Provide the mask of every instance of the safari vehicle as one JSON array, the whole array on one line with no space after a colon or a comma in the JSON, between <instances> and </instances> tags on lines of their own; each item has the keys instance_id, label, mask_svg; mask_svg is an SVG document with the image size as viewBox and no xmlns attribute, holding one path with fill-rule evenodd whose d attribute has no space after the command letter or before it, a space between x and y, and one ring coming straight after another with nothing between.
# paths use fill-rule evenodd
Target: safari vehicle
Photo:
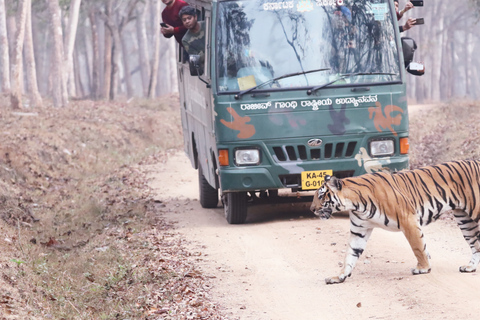
<instances>
[{"instance_id":1,"label":"safari vehicle","mask_svg":"<svg viewBox=\"0 0 480 320\"><path fill-rule=\"evenodd\" d=\"M178 76L185 150L194 168L198 168L200 203L205 208L217 207L220 194L223 204L227 221L232 224L243 224L247 217L247 204L257 198L278 198L278 191L297 194L319 188L326 174L344 178L382 170L396 171L408 168L408 113L406 95L406 76L416 45L412 39L401 39L393 2L389 0L352 0L348 1L312 0L277 1L273 0L193 0L189 3L199 10L198 20L206 24L205 63L201 64L199 56L192 55L188 57L179 49ZM422 70L418 67L410 73L421 74Z\"/></svg>"}]
</instances>

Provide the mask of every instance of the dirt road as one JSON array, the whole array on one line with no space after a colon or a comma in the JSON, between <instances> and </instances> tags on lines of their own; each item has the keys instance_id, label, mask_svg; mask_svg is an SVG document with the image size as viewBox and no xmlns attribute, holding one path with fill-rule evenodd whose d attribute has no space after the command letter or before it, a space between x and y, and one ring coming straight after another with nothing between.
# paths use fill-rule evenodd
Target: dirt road
<instances>
[{"instance_id":1,"label":"dirt road","mask_svg":"<svg viewBox=\"0 0 480 320\"><path fill-rule=\"evenodd\" d=\"M347 217L335 217L326 221L316 219L307 211L308 203L303 207L284 205L249 208L249 217L245 225L228 225L223 215L223 208L203 209L198 202L197 174L181 151L170 156L168 162L155 166L151 184L158 192L158 200L167 200L166 216L177 223L179 235L191 241L189 247L198 257L198 262L202 272L213 279L212 295L222 308L226 309L230 319L286 320L299 319L405 319L478 319L480 314L478 295L480 287L480 273L460 274L457 268L470 260L470 251L457 226L451 221L438 221L424 229L431 258L432 272L427 275L413 276L409 271L417 262L403 234L384 231L379 229L375 230L351 277L343 284L326 286L324 277L337 275L344 257L349 233L349 222Z\"/></svg>"}]
</instances>

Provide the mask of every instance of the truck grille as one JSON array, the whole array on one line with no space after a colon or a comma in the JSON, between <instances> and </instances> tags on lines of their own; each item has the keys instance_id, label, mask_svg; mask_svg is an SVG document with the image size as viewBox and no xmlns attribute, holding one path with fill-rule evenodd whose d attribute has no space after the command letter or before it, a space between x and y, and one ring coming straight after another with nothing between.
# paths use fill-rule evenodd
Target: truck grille
<instances>
[{"instance_id":1,"label":"truck grille","mask_svg":"<svg viewBox=\"0 0 480 320\"><path fill-rule=\"evenodd\" d=\"M277 162L297 161L302 160L302 161L315 160L332 159L349 158L353 157L356 153L357 142L355 141L347 142L327 143L317 148L311 148L304 145L289 145L275 146L271 147L272 155Z\"/></svg>"}]
</instances>

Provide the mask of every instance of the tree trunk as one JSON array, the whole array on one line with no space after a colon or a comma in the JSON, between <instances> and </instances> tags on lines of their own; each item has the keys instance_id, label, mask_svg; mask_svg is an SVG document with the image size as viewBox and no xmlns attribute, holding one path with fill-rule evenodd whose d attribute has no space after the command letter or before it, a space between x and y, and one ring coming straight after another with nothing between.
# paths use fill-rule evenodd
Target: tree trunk
<instances>
[{"instance_id":1,"label":"tree trunk","mask_svg":"<svg viewBox=\"0 0 480 320\"><path fill-rule=\"evenodd\" d=\"M176 41L172 41L172 38L168 39L160 36L160 46L162 49L160 55L160 59L161 63L159 64L158 79L159 84L158 87L157 96L160 96L172 92L174 87L176 86L176 69L175 65L176 61L175 50Z\"/></svg>"},{"instance_id":2,"label":"tree trunk","mask_svg":"<svg viewBox=\"0 0 480 320\"><path fill-rule=\"evenodd\" d=\"M100 68L100 52L98 34L95 14L95 10L93 8L89 8L89 18L91 26L92 34L92 65L91 91L92 99L96 100L100 98L100 76L99 72Z\"/></svg>"},{"instance_id":3,"label":"tree trunk","mask_svg":"<svg viewBox=\"0 0 480 320\"><path fill-rule=\"evenodd\" d=\"M73 64L73 54L76 36L78 23L79 11L81 3L81 0L71 0L68 24L65 37L65 65L67 77L68 92L70 96L76 96L76 91L74 71Z\"/></svg>"},{"instance_id":4,"label":"tree trunk","mask_svg":"<svg viewBox=\"0 0 480 320\"><path fill-rule=\"evenodd\" d=\"M129 58L130 58L129 45L127 39L127 35L123 35L121 38L122 42L122 53L124 69L124 74L125 82L127 90L127 95L130 99L134 94L130 73L130 69Z\"/></svg>"},{"instance_id":5,"label":"tree trunk","mask_svg":"<svg viewBox=\"0 0 480 320\"><path fill-rule=\"evenodd\" d=\"M83 89L82 88L84 98L92 96L91 89L92 84L91 81L92 59L91 57L92 47L91 39L87 36L87 31L91 31L90 19L87 14L87 20L85 20L83 35L81 40L83 44L79 46L78 55L78 66L77 71L81 76L82 81Z\"/></svg>"},{"instance_id":6,"label":"tree trunk","mask_svg":"<svg viewBox=\"0 0 480 320\"><path fill-rule=\"evenodd\" d=\"M9 53L10 59L11 61L14 53L15 41L15 36L17 32L17 28L16 19L15 15L10 15L8 16L7 17L7 31L9 46ZM8 4L7 7L8 9ZM11 70L10 73L11 75Z\"/></svg>"},{"instance_id":7,"label":"tree trunk","mask_svg":"<svg viewBox=\"0 0 480 320\"><path fill-rule=\"evenodd\" d=\"M177 65L176 65L178 57L176 53L177 51L178 45L176 41L170 41L169 48L170 46L169 64L170 68L169 77L170 77L169 82L169 93L178 91L177 67Z\"/></svg>"},{"instance_id":8,"label":"tree trunk","mask_svg":"<svg viewBox=\"0 0 480 320\"><path fill-rule=\"evenodd\" d=\"M48 5L51 17L51 22L53 38L53 58L51 66L52 74L52 88L53 102L55 107L63 107L68 105L68 94L66 88L66 80L63 63L64 59L64 51L62 37L63 39L60 16L60 10L58 0L48 0Z\"/></svg>"},{"instance_id":9,"label":"tree trunk","mask_svg":"<svg viewBox=\"0 0 480 320\"><path fill-rule=\"evenodd\" d=\"M469 27L467 20L465 20L465 24L464 33L465 31L464 40L464 54L465 54L464 58L465 82L465 96L471 96L471 74L472 74L470 65L471 66L475 65L472 60L473 38L472 32Z\"/></svg>"},{"instance_id":10,"label":"tree trunk","mask_svg":"<svg viewBox=\"0 0 480 320\"><path fill-rule=\"evenodd\" d=\"M10 78L10 72L9 68L10 66L8 37L7 32L6 19L5 0L0 0L0 69L1 78L0 79L2 87L2 92L10 92L11 87Z\"/></svg>"},{"instance_id":11,"label":"tree trunk","mask_svg":"<svg viewBox=\"0 0 480 320\"><path fill-rule=\"evenodd\" d=\"M478 88L480 88L480 74L478 65L477 63L477 67L475 67L472 71L472 86L473 88L477 88L477 91L474 92L472 98L476 100L480 98L480 92L478 92Z\"/></svg>"},{"instance_id":12,"label":"tree trunk","mask_svg":"<svg viewBox=\"0 0 480 320\"><path fill-rule=\"evenodd\" d=\"M112 37L111 32L107 25L107 23L105 20L104 37L104 45L105 49L104 56L104 76L103 74L104 84L102 97L108 99L110 96L111 83L112 65ZM108 17L112 14L113 8L113 0L109 0L105 5L105 13Z\"/></svg>"},{"instance_id":13,"label":"tree trunk","mask_svg":"<svg viewBox=\"0 0 480 320\"><path fill-rule=\"evenodd\" d=\"M109 29L112 35L112 45L111 54L112 52L111 70L110 85L111 83L109 99L114 101L117 97L118 85L119 74L120 56L121 46L120 33L118 29L115 25L111 25Z\"/></svg>"},{"instance_id":14,"label":"tree trunk","mask_svg":"<svg viewBox=\"0 0 480 320\"><path fill-rule=\"evenodd\" d=\"M82 71L82 66L80 57L81 53L77 51L75 51L73 55L74 69L75 81L75 85L77 89L77 97L79 97L83 98L86 96L85 93L85 88L82 79L82 74L81 69Z\"/></svg>"},{"instance_id":15,"label":"tree trunk","mask_svg":"<svg viewBox=\"0 0 480 320\"><path fill-rule=\"evenodd\" d=\"M153 34L155 35L154 39L154 50L153 54L152 63L151 73L148 94L148 98L154 98L156 95L157 75L158 75L160 44L160 14L161 14L160 10L161 4L160 0L153 0L154 14L154 21Z\"/></svg>"},{"instance_id":16,"label":"tree trunk","mask_svg":"<svg viewBox=\"0 0 480 320\"><path fill-rule=\"evenodd\" d=\"M21 108L22 100L22 84L23 82L21 70L22 60L22 54L24 42L27 10L29 4L29 0L20 0L19 3L17 15L17 31L15 37L15 43L12 62L11 68L13 81L12 90L10 95L12 107L16 109Z\"/></svg>"},{"instance_id":17,"label":"tree trunk","mask_svg":"<svg viewBox=\"0 0 480 320\"><path fill-rule=\"evenodd\" d=\"M131 19L134 9L139 0L130 0L126 6L124 14L117 12L117 19L115 19L114 14L111 10L107 10L107 11L103 16L106 25L110 31L113 39L112 46L112 61L111 78L110 99L112 100L116 99L117 93L119 86L119 76L122 47L122 43L121 34L124 28L128 23Z\"/></svg>"},{"instance_id":18,"label":"tree trunk","mask_svg":"<svg viewBox=\"0 0 480 320\"><path fill-rule=\"evenodd\" d=\"M141 10L137 8L137 18L136 25L138 42L139 50L139 62L140 66L141 76L143 87L143 95L145 98L148 94L148 88L150 76L150 63L148 57L149 50L148 46L146 26L146 15L148 7L148 1Z\"/></svg>"},{"instance_id":19,"label":"tree trunk","mask_svg":"<svg viewBox=\"0 0 480 320\"><path fill-rule=\"evenodd\" d=\"M27 8L26 26L25 35L25 46L24 50L25 54L26 69L28 89L31 99L31 103L33 107L42 107L42 99L38 89L36 69L36 64L35 59L33 42L32 27L31 0L27 0L28 3Z\"/></svg>"}]
</instances>

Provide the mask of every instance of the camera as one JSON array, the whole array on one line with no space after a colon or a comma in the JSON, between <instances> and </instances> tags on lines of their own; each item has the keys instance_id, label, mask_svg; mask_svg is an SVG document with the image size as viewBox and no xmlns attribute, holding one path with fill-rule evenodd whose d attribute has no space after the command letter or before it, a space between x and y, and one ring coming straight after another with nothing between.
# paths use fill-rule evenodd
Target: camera
<instances>
[{"instance_id":1,"label":"camera","mask_svg":"<svg viewBox=\"0 0 480 320\"><path fill-rule=\"evenodd\" d=\"M423 2L425 1L422 0L411 0L411 3L415 6L423 6Z\"/></svg>"}]
</instances>

